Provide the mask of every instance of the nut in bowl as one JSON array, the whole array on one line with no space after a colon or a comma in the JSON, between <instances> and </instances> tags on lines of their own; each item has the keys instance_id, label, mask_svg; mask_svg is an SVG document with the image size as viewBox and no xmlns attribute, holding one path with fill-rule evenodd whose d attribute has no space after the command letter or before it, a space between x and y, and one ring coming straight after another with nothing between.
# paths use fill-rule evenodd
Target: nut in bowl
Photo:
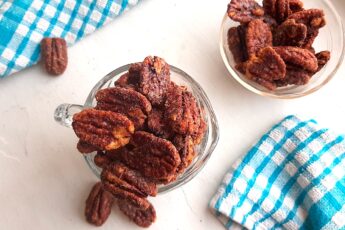
<instances>
[{"instance_id":1,"label":"nut in bowl","mask_svg":"<svg viewBox=\"0 0 345 230\"><path fill-rule=\"evenodd\" d=\"M146 200L146 196L154 196L177 188L191 180L203 168L217 144L219 136L218 123L211 105L205 93L197 82L185 72L167 63L159 57L147 57L143 62L125 65L111 72L96 84L90 93L83 106L79 105L63 104L57 108L54 115L57 122L68 127L72 127L79 139L77 147L96 176L102 179L102 188L114 195L121 210L139 226L148 226L155 220L155 212L153 206ZM87 220L93 224L104 223L104 219L100 220L91 218L93 212L86 212ZM143 215L148 217L144 222L138 217Z\"/></svg>"},{"instance_id":2,"label":"nut in bowl","mask_svg":"<svg viewBox=\"0 0 345 230\"><path fill-rule=\"evenodd\" d=\"M330 1L324 0L303 1L299 0L281 0L277 1L267 0L260 1L248 0L243 1L232 0L228 6L228 10L223 19L221 28L220 41L220 51L225 65L231 76L247 89L259 95L284 99L301 97L312 93L321 88L333 78L343 60L344 52L344 37L341 19Z\"/></svg>"}]
</instances>

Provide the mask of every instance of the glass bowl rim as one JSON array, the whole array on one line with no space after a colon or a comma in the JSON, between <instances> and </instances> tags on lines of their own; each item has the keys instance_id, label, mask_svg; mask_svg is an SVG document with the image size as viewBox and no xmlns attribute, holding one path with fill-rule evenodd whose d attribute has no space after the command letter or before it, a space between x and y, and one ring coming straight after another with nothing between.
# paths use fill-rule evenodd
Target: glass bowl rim
<instances>
[{"instance_id":1,"label":"glass bowl rim","mask_svg":"<svg viewBox=\"0 0 345 230\"><path fill-rule=\"evenodd\" d=\"M250 84L241 79L241 78L237 72L230 64L227 58L224 45L224 41L223 37L224 35L224 31L227 20L230 20L226 12L223 18L220 29L219 46L221 56L224 64L229 74L233 78L245 88L250 91L261 96L268 97L276 99L293 99L303 97L311 94L319 90L333 79L341 66L343 62L345 53L345 32L344 34L345 28L343 22L339 14L332 3L328 1L325 1L326 3L335 14L334 15L336 19L340 25L341 31L339 32L342 36L343 44L340 57L339 58L336 65L333 70L329 73L327 78L319 84L312 88L304 92L298 93L294 93L283 95L278 95L273 92L265 92L258 89L254 87Z\"/></svg>"},{"instance_id":2,"label":"glass bowl rim","mask_svg":"<svg viewBox=\"0 0 345 230\"><path fill-rule=\"evenodd\" d=\"M184 71L174 66L169 64L171 71L175 73L180 75L188 81L191 85L197 89L202 101L207 109L208 113L209 113L208 122L207 142L203 150L203 156L196 161L189 167L179 176L177 180L165 185L158 186L158 194L163 194L173 190L187 183L195 177L204 167L214 151L218 143L220 134L219 129L218 121L215 113L211 103L205 92L198 82L195 80L188 74ZM101 88L105 83L109 81L116 76L128 70L131 64L127 64L117 68L106 75L101 79L97 82L90 92L84 104L84 108L92 107L92 103L95 97L97 90ZM90 158L87 154L84 158L87 164L93 173L98 177L98 172L96 171L94 163L90 163ZM210 146L206 147L208 142L210 142ZM213 131L210 133L209 131ZM201 162L198 164L196 163Z\"/></svg>"}]
</instances>

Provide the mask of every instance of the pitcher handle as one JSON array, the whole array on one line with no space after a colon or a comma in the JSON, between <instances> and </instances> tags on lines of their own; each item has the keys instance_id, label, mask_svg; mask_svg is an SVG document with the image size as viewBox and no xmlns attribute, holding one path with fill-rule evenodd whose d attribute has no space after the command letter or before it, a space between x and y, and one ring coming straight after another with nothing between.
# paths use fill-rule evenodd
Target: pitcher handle
<instances>
[{"instance_id":1,"label":"pitcher handle","mask_svg":"<svg viewBox=\"0 0 345 230\"><path fill-rule=\"evenodd\" d=\"M74 104L60 104L56 109L54 113L54 118L56 122L63 126L68 127L72 127L72 123L73 115L79 112L84 109L84 107L80 105Z\"/></svg>"}]
</instances>

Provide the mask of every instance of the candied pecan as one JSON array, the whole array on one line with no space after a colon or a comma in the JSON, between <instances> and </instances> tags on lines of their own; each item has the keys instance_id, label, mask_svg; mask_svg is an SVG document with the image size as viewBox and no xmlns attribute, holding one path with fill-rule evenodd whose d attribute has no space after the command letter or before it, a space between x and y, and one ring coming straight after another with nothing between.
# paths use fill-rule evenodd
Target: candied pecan
<instances>
[{"instance_id":1,"label":"candied pecan","mask_svg":"<svg viewBox=\"0 0 345 230\"><path fill-rule=\"evenodd\" d=\"M274 36L274 45L277 46L301 46L303 45L307 35L307 26L302 23L296 23L294 19L288 19L283 23L279 26L277 28L275 31Z\"/></svg>"},{"instance_id":2,"label":"candied pecan","mask_svg":"<svg viewBox=\"0 0 345 230\"><path fill-rule=\"evenodd\" d=\"M230 18L235 21L242 23L247 23L254 19L258 19L264 15L264 11L262 7L257 3L253 0L231 0L231 1L228 6L227 13Z\"/></svg>"},{"instance_id":3,"label":"candied pecan","mask_svg":"<svg viewBox=\"0 0 345 230\"><path fill-rule=\"evenodd\" d=\"M236 65L235 64L235 69L239 71L240 73L245 74L246 74L247 62L244 62L240 63Z\"/></svg>"},{"instance_id":4,"label":"candied pecan","mask_svg":"<svg viewBox=\"0 0 345 230\"><path fill-rule=\"evenodd\" d=\"M287 46L281 46L279 47L274 47L274 49L281 57L287 64L293 65L304 69L311 72L315 72L317 70L318 66L317 60L314 54L310 51L309 50L297 47Z\"/></svg>"},{"instance_id":5,"label":"candied pecan","mask_svg":"<svg viewBox=\"0 0 345 230\"><path fill-rule=\"evenodd\" d=\"M239 27L233 27L228 30L228 44L229 48L232 53L233 56L236 63L240 63L246 61L247 59L247 53L245 41L245 33L242 33L239 31L241 26L237 26Z\"/></svg>"},{"instance_id":6,"label":"candied pecan","mask_svg":"<svg viewBox=\"0 0 345 230\"><path fill-rule=\"evenodd\" d=\"M177 169L177 172L178 174L184 171L192 162L196 154L195 150L194 149L194 144L193 139L191 136L187 136L177 135L173 138L173 141L172 141L179 153L180 154L181 162Z\"/></svg>"},{"instance_id":7,"label":"candied pecan","mask_svg":"<svg viewBox=\"0 0 345 230\"><path fill-rule=\"evenodd\" d=\"M134 125L128 118L121 114L109 111L102 111L94 109L86 109L74 115L72 125L74 130L76 134L81 140L90 144L101 150L110 150L118 148L127 144L129 141L131 134L134 133Z\"/></svg>"},{"instance_id":8,"label":"candied pecan","mask_svg":"<svg viewBox=\"0 0 345 230\"><path fill-rule=\"evenodd\" d=\"M131 89L135 90L135 86L129 83L129 74L128 72L124 74L119 78L119 79L114 82L116 83L114 83L116 87L119 87Z\"/></svg>"},{"instance_id":9,"label":"candied pecan","mask_svg":"<svg viewBox=\"0 0 345 230\"><path fill-rule=\"evenodd\" d=\"M249 22L246 34L246 45L249 57L257 55L258 52L263 48L268 46L272 46L272 33L269 26L260 19L256 19Z\"/></svg>"},{"instance_id":10,"label":"candied pecan","mask_svg":"<svg viewBox=\"0 0 345 230\"><path fill-rule=\"evenodd\" d=\"M66 41L64 39L60 38L44 38L41 42L41 56L45 66L46 71L50 74L53 75L59 75L61 74L66 70L68 62L67 47Z\"/></svg>"},{"instance_id":11,"label":"candied pecan","mask_svg":"<svg viewBox=\"0 0 345 230\"><path fill-rule=\"evenodd\" d=\"M304 48L310 48L312 45L319 32L319 29L325 25L326 23L323 10L317 9L307 9L309 10L304 10L296 12L289 16L289 19L294 19L298 23L302 23L306 25L308 29L307 34L307 36L303 45Z\"/></svg>"},{"instance_id":12,"label":"candied pecan","mask_svg":"<svg viewBox=\"0 0 345 230\"><path fill-rule=\"evenodd\" d=\"M263 7L265 11L266 14L268 14L274 18L276 17L276 6L277 0L263 0Z\"/></svg>"},{"instance_id":13,"label":"candied pecan","mask_svg":"<svg viewBox=\"0 0 345 230\"><path fill-rule=\"evenodd\" d=\"M138 170L142 174L147 177L156 180L173 178L177 168L181 161L179 154L174 145L170 141L157 137L152 134L141 131L137 131L133 136L131 140L132 146L125 148L120 149L114 152L113 156L118 160L122 162L132 168Z\"/></svg>"},{"instance_id":14,"label":"candied pecan","mask_svg":"<svg viewBox=\"0 0 345 230\"><path fill-rule=\"evenodd\" d=\"M281 79L285 77L286 70L286 66L283 60L272 47L266 47L260 51L257 57L253 56L247 63L247 70L246 75L251 79L255 79L260 85L265 82L257 79L258 78L268 81L276 80Z\"/></svg>"},{"instance_id":15,"label":"candied pecan","mask_svg":"<svg viewBox=\"0 0 345 230\"><path fill-rule=\"evenodd\" d=\"M110 164L112 161L112 159L106 154L102 151L98 151L94 158L94 162L98 167L103 168Z\"/></svg>"},{"instance_id":16,"label":"candied pecan","mask_svg":"<svg viewBox=\"0 0 345 230\"><path fill-rule=\"evenodd\" d=\"M132 221L136 224L141 227L148 227L155 221L156 217L156 212L152 204L148 202L150 204L148 208L145 209L136 207L129 202L124 200L118 200L117 204L118 204L120 210Z\"/></svg>"},{"instance_id":17,"label":"candied pecan","mask_svg":"<svg viewBox=\"0 0 345 230\"><path fill-rule=\"evenodd\" d=\"M118 188L133 194L140 197L147 197L148 195L152 196L156 196L157 192L157 188L155 184L148 179L144 178L140 173L131 169L122 163L118 162L112 162L104 168L101 174L102 183L106 184L110 184ZM111 192L113 191L109 190Z\"/></svg>"},{"instance_id":18,"label":"candied pecan","mask_svg":"<svg viewBox=\"0 0 345 230\"><path fill-rule=\"evenodd\" d=\"M166 122L166 121L164 118L164 112L162 109L158 108L154 108L150 114L148 116L147 122L147 126L150 132L151 132L159 137L166 138L164 139L169 139L173 134L173 132Z\"/></svg>"},{"instance_id":19,"label":"candied pecan","mask_svg":"<svg viewBox=\"0 0 345 230\"><path fill-rule=\"evenodd\" d=\"M119 87L109 88L103 89L98 91L96 95L97 104L96 109L111 111L119 113L126 115L129 119L133 121L136 129L140 129L143 125L147 117L146 115L152 110L151 104L145 96L140 93L133 90Z\"/></svg>"},{"instance_id":20,"label":"candied pecan","mask_svg":"<svg viewBox=\"0 0 345 230\"><path fill-rule=\"evenodd\" d=\"M168 64L162 58L156 57L147 57L144 59L140 73L140 79L138 85L138 91L146 96L153 105L159 105L163 103L170 83L170 69Z\"/></svg>"},{"instance_id":21,"label":"candied pecan","mask_svg":"<svg viewBox=\"0 0 345 230\"><path fill-rule=\"evenodd\" d=\"M322 51L318 53L317 52L316 57L318 61L318 70L316 71L320 71L327 63L330 59L331 56L330 51Z\"/></svg>"},{"instance_id":22,"label":"candied pecan","mask_svg":"<svg viewBox=\"0 0 345 230\"><path fill-rule=\"evenodd\" d=\"M302 1L298 0L289 0L289 6L292 13L294 13L304 10L303 5L304 5Z\"/></svg>"},{"instance_id":23,"label":"candied pecan","mask_svg":"<svg viewBox=\"0 0 345 230\"><path fill-rule=\"evenodd\" d=\"M112 194L105 190L104 189L100 181L93 186L93 187L86 201L85 214L85 216L88 222L92 224L97 226L101 226L107 219L110 214L114 199L112 195Z\"/></svg>"},{"instance_id":24,"label":"candied pecan","mask_svg":"<svg viewBox=\"0 0 345 230\"><path fill-rule=\"evenodd\" d=\"M200 124L200 119L201 115L200 112L199 107L193 95L184 88L177 86L170 87L167 95L167 99L165 105L166 110L165 111L165 117L168 123L173 130L178 133L183 135L187 134L191 134L196 131Z\"/></svg>"},{"instance_id":25,"label":"candied pecan","mask_svg":"<svg viewBox=\"0 0 345 230\"><path fill-rule=\"evenodd\" d=\"M194 144L196 145L200 144L204 136L207 129L207 124L203 118L201 118L200 124L198 129L191 135L193 139Z\"/></svg>"},{"instance_id":26,"label":"candied pecan","mask_svg":"<svg viewBox=\"0 0 345 230\"><path fill-rule=\"evenodd\" d=\"M80 153L86 154L91 153L98 150L96 147L84 141L80 140L79 140L77 144L77 148Z\"/></svg>"},{"instance_id":27,"label":"candied pecan","mask_svg":"<svg viewBox=\"0 0 345 230\"><path fill-rule=\"evenodd\" d=\"M311 74L306 71L300 68L299 68L288 66L287 68L286 77L283 79L275 81L275 84L279 87L281 87L289 85L304 85L308 83L311 77L310 75Z\"/></svg>"},{"instance_id":28,"label":"candied pecan","mask_svg":"<svg viewBox=\"0 0 345 230\"><path fill-rule=\"evenodd\" d=\"M275 6L276 13L275 17L278 22L282 22L286 20L291 13L289 5L289 0L276 0L276 8Z\"/></svg>"}]
</instances>

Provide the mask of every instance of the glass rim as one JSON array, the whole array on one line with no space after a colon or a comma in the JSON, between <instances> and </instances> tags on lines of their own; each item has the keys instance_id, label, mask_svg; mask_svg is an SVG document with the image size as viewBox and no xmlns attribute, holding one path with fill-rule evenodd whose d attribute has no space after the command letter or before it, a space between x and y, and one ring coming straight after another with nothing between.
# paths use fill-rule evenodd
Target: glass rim
<instances>
[{"instance_id":1,"label":"glass rim","mask_svg":"<svg viewBox=\"0 0 345 230\"><path fill-rule=\"evenodd\" d=\"M206 138L206 141L200 154L202 156L197 159L174 181L168 184L158 186L158 194L163 194L167 192L171 191L185 184L194 178L204 167L214 151L218 143L219 137L219 128L218 121L210 101L205 92L202 88L198 82L197 82L189 75L184 71L172 65L169 65L172 72L180 75L184 78L191 83L192 88L197 90L198 94L201 98L202 102L207 110L209 114L207 117L208 128L204 138ZM120 74L128 70L131 64L126 64L112 71L105 76L100 80L95 85L90 92L85 102L84 106L85 108L94 106L92 104L95 97L96 92L105 84ZM99 176L99 173L93 161L89 155L84 155L84 158L87 164L96 176ZM211 145L207 146L209 141ZM209 133L211 129L212 133Z\"/></svg>"}]
</instances>

